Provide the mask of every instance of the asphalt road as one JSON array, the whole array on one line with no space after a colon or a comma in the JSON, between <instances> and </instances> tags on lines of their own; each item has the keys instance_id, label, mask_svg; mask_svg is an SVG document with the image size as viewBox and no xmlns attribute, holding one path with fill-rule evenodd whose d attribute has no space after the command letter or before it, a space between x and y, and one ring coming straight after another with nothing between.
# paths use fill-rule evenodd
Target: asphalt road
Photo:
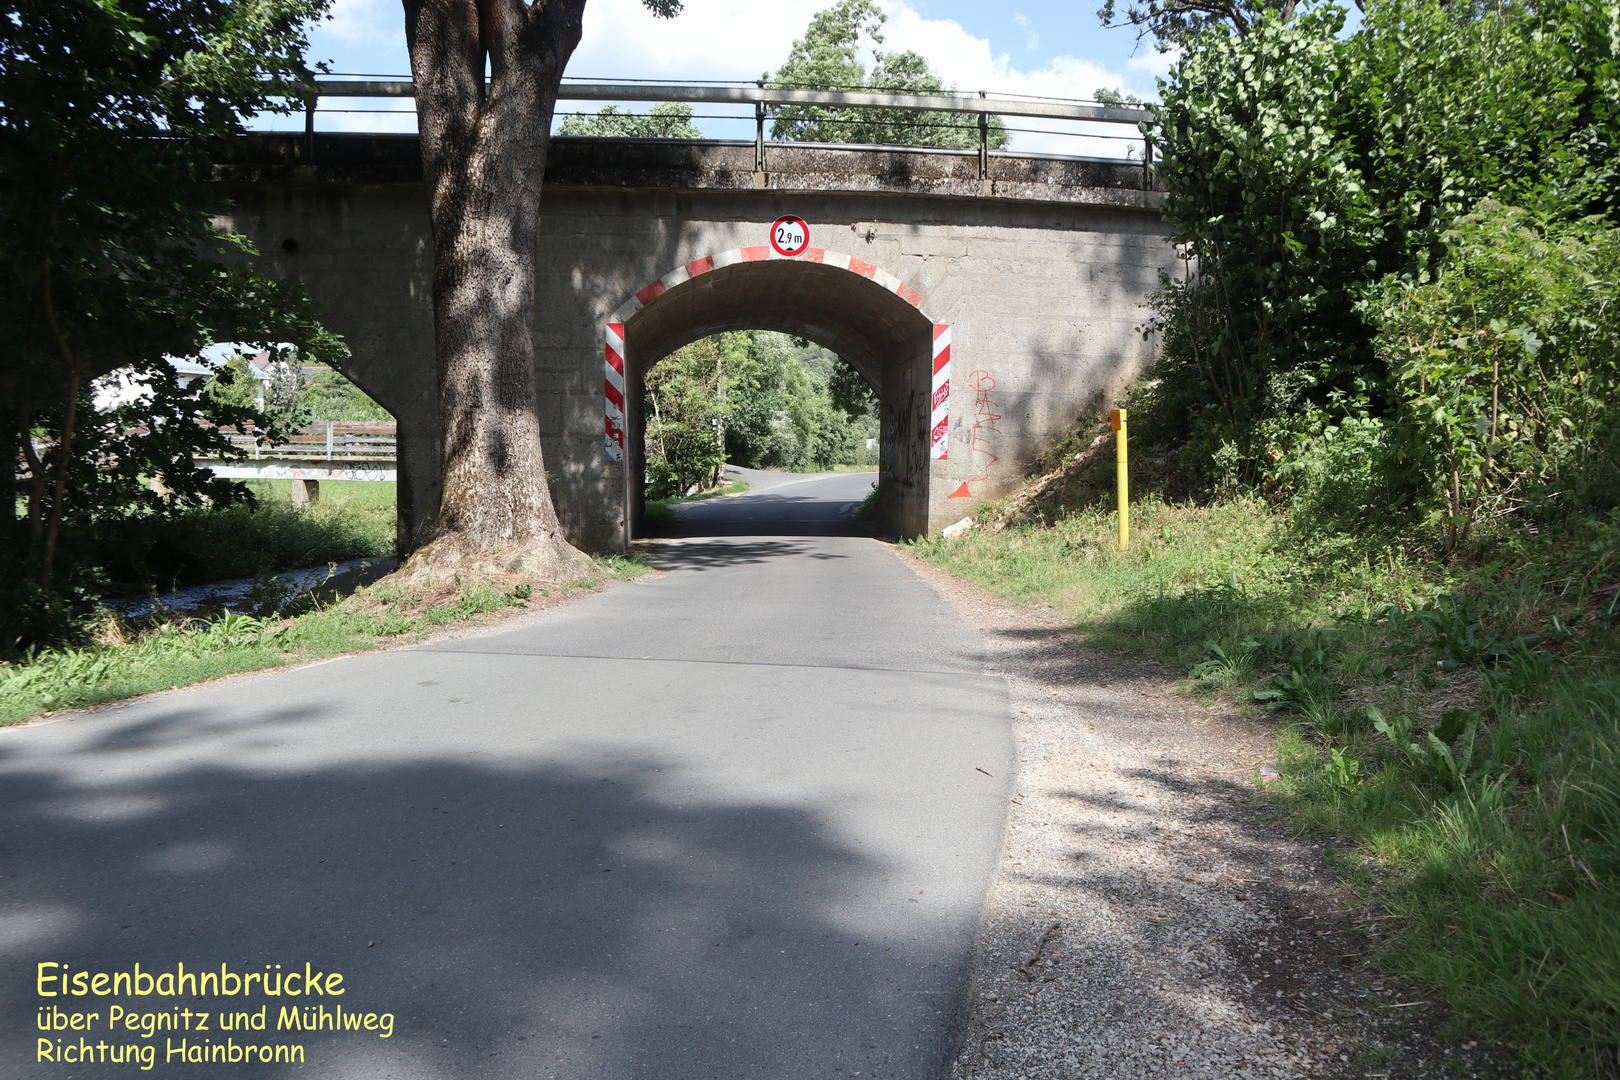
<instances>
[{"instance_id":1,"label":"asphalt road","mask_svg":"<svg viewBox=\"0 0 1620 1080\"><path fill-rule=\"evenodd\" d=\"M143 1076L140 1066L39 1062L38 1041L154 1049L153 1076L696 1078L941 1077L953 1045L979 916L1003 834L1011 749L1004 682L982 672L978 641L927 585L875 541L847 533L841 517L873 478L860 475L793 480L682 510L692 537L663 545L664 576L612 589L507 629L172 692L118 707L0 732L0 1077ZM41 961L78 973L209 971L342 974L343 996L75 997L38 997ZM183 1065L171 1049L186 1045L303 1045L306 1064ZM286 1005L392 1014L393 1031L276 1031ZM188 1031L104 1031L112 1007L192 1023ZM92 1032L38 1031L40 1006L99 1014ZM220 1030L220 1010L256 1015L266 1005L266 1031Z\"/></svg>"}]
</instances>

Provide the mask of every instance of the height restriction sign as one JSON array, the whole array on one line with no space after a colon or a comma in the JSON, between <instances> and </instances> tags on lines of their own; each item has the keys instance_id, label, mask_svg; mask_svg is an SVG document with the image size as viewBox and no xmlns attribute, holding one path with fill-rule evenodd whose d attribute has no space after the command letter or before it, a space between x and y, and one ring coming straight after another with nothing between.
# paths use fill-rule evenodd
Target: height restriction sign
<instances>
[{"instance_id":1,"label":"height restriction sign","mask_svg":"<svg viewBox=\"0 0 1620 1080\"><path fill-rule=\"evenodd\" d=\"M785 257L794 257L804 252L809 244L808 226L804 220L796 216L785 216L776 220L772 225L770 231L770 242L773 249L778 255Z\"/></svg>"}]
</instances>

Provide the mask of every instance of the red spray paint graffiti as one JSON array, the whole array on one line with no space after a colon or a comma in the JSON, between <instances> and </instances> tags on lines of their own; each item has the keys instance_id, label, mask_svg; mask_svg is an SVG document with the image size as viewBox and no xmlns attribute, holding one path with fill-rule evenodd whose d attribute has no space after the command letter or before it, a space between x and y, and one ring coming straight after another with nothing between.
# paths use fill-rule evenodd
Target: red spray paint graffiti
<instances>
[{"instance_id":1,"label":"red spray paint graffiti","mask_svg":"<svg viewBox=\"0 0 1620 1080\"><path fill-rule=\"evenodd\" d=\"M1002 417L996 410L1000 407L988 396L996 384L995 379L983 369L970 372L967 380L969 388L975 391L973 421L971 428L970 462L977 459L973 455L983 455L984 463L981 473L963 482L950 498L971 498L970 484L988 479L990 469L1000 458L992 451L990 436L1002 434L996 425Z\"/></svg>"}]
</instances>

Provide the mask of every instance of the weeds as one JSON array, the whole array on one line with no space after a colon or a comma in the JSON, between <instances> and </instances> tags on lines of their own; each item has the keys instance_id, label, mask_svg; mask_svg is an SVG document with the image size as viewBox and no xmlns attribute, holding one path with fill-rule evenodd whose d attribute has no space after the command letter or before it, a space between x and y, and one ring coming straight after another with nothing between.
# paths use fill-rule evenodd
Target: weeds
<instances>
[{"instance_id":1,"label":"weeds","mask_svg":"<svg viewBox=\"0 0 1620 1080\"><path fill-rule=\"evenodd\" d=\"M920 556L1009 598L1046 601L1070 616L1094 645L1147 652L1187 670L1191 686L1276 715L1280 783L1267 787L1301 829L1336 832L1357 848L1340 866L1346 882L1397 917L1380 957L1387 969L1416 977L1447 998L1469 1030L1518 1044L1527 1061L1551 1076L1620 1076L1620 724L1620 650L1612 629L1620 588L1603 586L1589 565L1608 557L1604 531L1593 528L1575 543L1515 548L1517 561L1448 570L1389 550L1360 554L1340 537L1324 547L1294 529L1286 513L1241 497L1207 507L1173 506L1149 498L1133 508L1138 546L1122 553L1112 541L1113 515L1085 507L1045 524L972 533L949 544L922 541L912 548Z\"/></svg>"},{"instance_id":2,"label":"weeds","mask_svg":"<svg viewBox=\"0 0 1620 1080\"><path fill-rule=\"evenodd\" d=\"M123 588L171 587L273 574L299 568L393 554L395 543L395 485L385 483L325 481L322 502L305 510L290 505L287 481L251 481L248 485L257 499L256 508L241 504L222 509L200 508L168 518L141 519L129 532L126 543L110 554L106 574Z\"/></svg>"},{"instance_id":3,"label":"weeds","mask_svg":"<svg viewBox=\"0 0 1620 1080\"><path fill-rule=\"evenodd\" d=\"M1201 689L1225 690L1245 685L1251 680L1263 647L1258 641L1238 641L1230 634L1217 640L1205 642L1206 658L1190 667L1189 673Z\"/></svg>"},{"instance_id":4,"label":"weeds","mask_svg":"<svg viewBox=\"0 0 1620 1080\"><path fill-rule=\"evenodd\" d=\"M297 612L289 617L221 611L199 616L169 616L154 622L136 623L109 615L103 620L99 643L87 647L37 650L12 663L0 663L0 725L15 723L46 712L97 704L237 673L379 647L394 639L425 634L438 627L474 621L503 609L528 606L537 590L530 582L455 581L432 591L411 592L387 578L340 601L321 607L308 594L282 599L278 609ZM595 589L607 578L632 579L647 571L641 558L615 558L597 561L595 576L578 578L565 589Z\"/></svg>"}]
</instances>

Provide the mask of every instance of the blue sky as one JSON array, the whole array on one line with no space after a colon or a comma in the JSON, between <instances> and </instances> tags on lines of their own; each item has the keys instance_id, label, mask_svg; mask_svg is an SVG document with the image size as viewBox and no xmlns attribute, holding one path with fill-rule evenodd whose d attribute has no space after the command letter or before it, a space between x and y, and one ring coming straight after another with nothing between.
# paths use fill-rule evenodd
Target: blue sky
<instances>
[{"instance_id":1,"label":"blue sky","mask_svg":"<svg viewBox=\"0 0 1620 1080\"><path fill-rule=\"evenodd\" d=\"M911 49L927 57L941 76L960 90L1088 98L1099 88L1121 89L1146 98L1154 95L1154 76L1163 72L1170 61L1146 44L1139 47L1131 30L1107 30L1098 25L1091 0L1076 6L1038 0L1015 0L1001 4L970 3L965 0L878 0L889 16L883 49ZM829 5L831 0L687 0L684 12L672 21L655 20L637 0L588 0L584 37L567 70L570 77L690 80L752 79L780 64L814 12ZM336 0L331 17L312 33L311 61L328 61L335 72L400 76L409 75L399 0ZM1118 154L1125 143L1045 134L1014 134L1013 148L1031 152ZM411 116L329 111L318 120L323 130L413 130ZM710 137L751 138L753 122L701 118L697 122ZM1128 134L1120 129L1013 121L1009 126ZM388 109L388 102L327 100L322 109ZM289 127L290 119L279 119L272 127Z\"/></svg>"}]
</instances>

